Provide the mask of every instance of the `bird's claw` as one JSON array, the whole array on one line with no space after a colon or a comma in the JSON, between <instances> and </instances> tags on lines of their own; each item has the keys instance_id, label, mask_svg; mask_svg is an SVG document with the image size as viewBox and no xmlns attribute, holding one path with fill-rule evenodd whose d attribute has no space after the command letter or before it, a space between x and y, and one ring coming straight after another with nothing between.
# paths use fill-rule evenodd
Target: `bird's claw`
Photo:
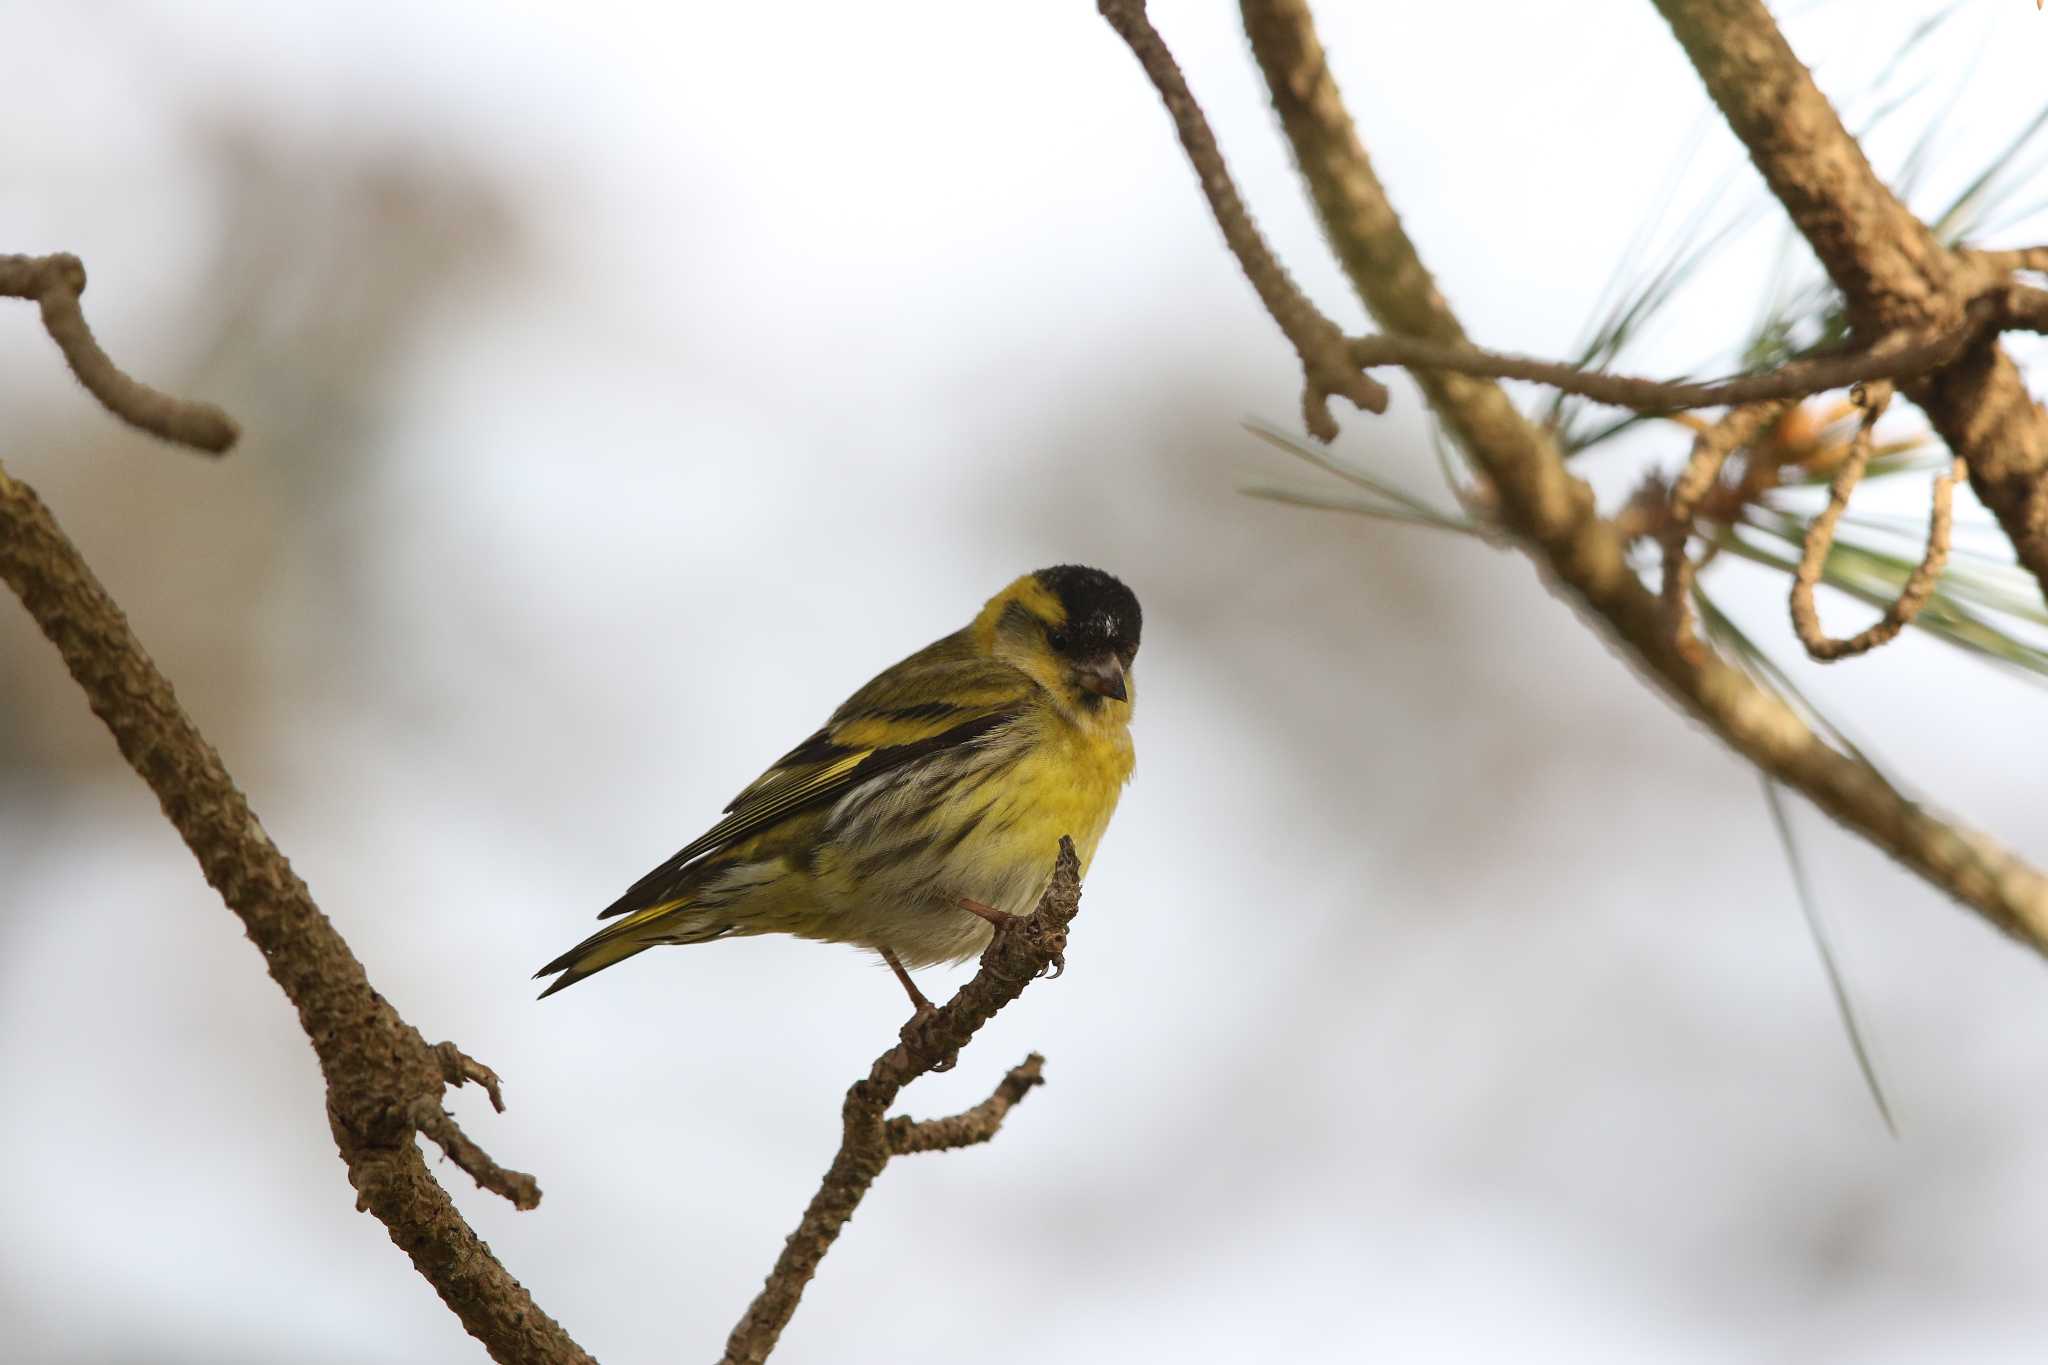
<instances>
[{"instance_id":1,"label":"bird's claw","mask_svg":"<svg viewBox=\"0 0 2048 1365\"><path fill-rule=\"evenodd\" d=\"M1046 960L1034 975L1034 979L1053 979L1062 975L1065 968L1064 948L1065 936L1062 931L1048 928L1033 916L1011 916L997 930L998 939L1009 934L1018 934L1045 954Z\"/></svg>"},{"instance_id":2,"label":"bird's claw","mask_svg":"<svg viewBox=\"0 0 2048 1365\"><path fill-rule=\"evenodd\" d=\"M938 1011L926 1001L916 1007L913 1016L899 1029L899 1038L905 1048L913 1052L931 1055L939 1052L929 1037L929 1027ZM930 1069L935 1072L951 1071L957 1063L957 1052L941 1054L939 1059Z\"/></svg>"}]
</instances>

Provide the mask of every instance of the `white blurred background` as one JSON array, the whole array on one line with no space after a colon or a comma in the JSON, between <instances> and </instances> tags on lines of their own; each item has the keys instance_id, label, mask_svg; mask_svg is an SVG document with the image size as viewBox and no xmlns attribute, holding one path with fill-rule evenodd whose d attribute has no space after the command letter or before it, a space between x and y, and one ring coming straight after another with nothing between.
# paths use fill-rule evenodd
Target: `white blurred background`
<instances>
[{"instance_id":1,"label":"white blurred background","mask_svg":"<svg viewBox=\"0 0 2048 1365\"><path fill-rule=\"evenodd\" d=\"M1893 1141L1862 1088L1752 773L1647 692L1512 553L1240 497L1240 484L1305 476L1242 432L1244 417L1294 420L1296 364L1223 251L1152 92L1091 6L189 5L12 5L0 67L0 251L78 251L100 336L140 377L225 403L249 435L217 465L127 434L76 391L25 306L0 326L1 459L44 492L379 986L430 1039L453 1038L503 1074L510 1113L455 1096L471 1135L546 1191L528 1215L441 1174L502 1259L589 1350L610 1362L714 1358L836 1145L839 1100L905 1013L887 973L853 950L771 939L652 953L541 1006L528 975L871 672L960 623L1008 577L1062 559L1112 568L1146 604L1138 774L1095 868L1064 979L1035 986L907 1110L954 1110L1035 1047L1049 1076L990 1147L892 1164L809 1290L778 1361L2035 1360L2047 1330L2048 972L1801 804L1794 812L1901 1119ZM480 1360L482 1354L353 1199L327 1133L314 1059L281 995L23 612L0 608L0 1353L25 1362ZM1759 186L1648 4L1323 7L1324 34L1368 145L1454 305L1486 343L1566 353L1680 160L1694 201L1756 196ZM1798 675L1929 798L2045 859L2039 693L1914 638L1874 658ZM1317 239L1228 6L1156 7L1276 246L1333 315L1361 322ZM1935 177L1954 189L2034 114L2048 21L2013 0L1978 7L1911 59L1950 112ZM1689 367L1738 338L1783 241L1768 213L1641 357ZM1831 91L1862 89L1931 5L1806 6L1789 31ZM1420 401L1404 383L1384 420L1341 411L1346 457L1425 490L1435 477ZM1788 654L1778 585L1724 583L1764 641Z\"/></svg>"}]
</instances>

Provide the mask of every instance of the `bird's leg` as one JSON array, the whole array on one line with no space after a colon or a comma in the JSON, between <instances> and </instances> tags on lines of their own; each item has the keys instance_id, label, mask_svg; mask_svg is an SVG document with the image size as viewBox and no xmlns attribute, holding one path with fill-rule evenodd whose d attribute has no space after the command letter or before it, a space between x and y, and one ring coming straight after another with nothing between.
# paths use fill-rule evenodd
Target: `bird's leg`
<instances>
[{"instance_id":1,"label":"bird's leg","mask_svg":"<svg viewBox=\"0 0 2048 1365\"><path fill-rule=\"evenodd\" d=\"M961 896L955 898L958 907L991 924L998 935L1025 925L1030 918L1001 910L969 897ZM1046 970L1040 974L1058 978L1064 971L1064 954L1056 950L1051 954Z\"/></svg>"},{"instance_id":2,"label":"bird's leg","mask_svg":"<svg viewBox=\"0 0 2048 1365\"><path fill-rule=\"evenodd\" d=\"M1009 925L1021 917L1001 910L969 897L961 896L956 898L957 905L971 914L986 921L999 930Z\"/></svg>"},{"instance_id":3,"label":"bird's leg","mask_svg":"<svg viewBox=\"0 0 2048 1365\"><path fill-rule=\"evenodd\" d=\"M922 992L900 960L892 951L886 948L877 948L878 952L906 992L913 1006L915 1018L923 1018L936 1012L936 1008Z\"/></svg>"},{"instance_id":4,"label":"bird's leg","mask_svg":"<svg viewBox=\"0 0 2048 1365\"><path fill-rule=\"evenodd\" d=\"M899 1032L907 1044L910 1040L911 1034L936 1014L936 1008L922 992L898 957L890 949L877 947L877 951L907 993L913 1006L913 1016ZM943 1064L933 1067L935 1071L950 1070L953 1064L949 1058Z\"/></svg>"}]
</instances>

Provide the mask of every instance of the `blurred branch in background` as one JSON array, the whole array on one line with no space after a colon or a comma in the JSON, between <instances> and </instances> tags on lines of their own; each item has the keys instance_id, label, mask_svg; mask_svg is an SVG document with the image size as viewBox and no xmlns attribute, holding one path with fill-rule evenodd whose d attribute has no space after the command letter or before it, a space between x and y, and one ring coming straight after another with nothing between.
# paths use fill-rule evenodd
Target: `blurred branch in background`
<instances>
[{"instance_id":1,"label":"blurred branch in background","mask_svg":"<svg viewBox=\"0 0 2048 1365\"><path fill-rule=\"evenodd\" d=\"M1373 170L1330 71L1306 0L1242 0L1244 26L1323 229L1353 286L1387 336L1354 343L1357 359L1408 363L1437 415L1478 469L1480 484L1460 497L1519 544L1672 697L1769 776L1801 791L1836 818L2014 937L2048 953L2048 878L1988 837L1931 815L1849 746L1831 744L1741 662L1698 648L1685 615L1647 589L1630 557L1631 542L1647 536L1682 557L1693 508L1709 497L1723 452L1708 451L1677 503L1656 495L1651 517L1606 518L1550 433L1524 417L1490 376L1525 378L1654 413L1686 404L1674 394L1718 403L1790 398L1843 384L1847 370L1823 368L1810 389L1795 381L1805 367L1858 361L1796 356L1771 372L1706 393L1682 384L1664 388L1563 367L1488 357L1471 346L1404 231ZM1741 0L1660 3L1732 125L1849 300L1850 331L1863 355L1908 355L1896 378L1931 413L2038 578L2048 584L2048 427L1995 342L1998 327L2031 325L2036 293L1942 247L1880 184L1761 6ZM1141 0L1100 0L1101 11L1139 57L1188 147L1214 145L1199 105L1186 93ZM1902 583L1903 617L1928 590L1938 562ZM1217 193L1221 156L1196 166L1211 204L1236 198ZM1682 594L1690 568L1666 564ZM1723 432L1731 448L1750 432Z\"/></svg>"},{"instance_id":2,"label":"blurred branch in background","mask_svg":"<svg viewBox=\"0 0 2048 1365\"><path fill-rule=\"evenodd\" d=\"M444 1088L475 1082L503 1109L496 1075L449 1043L430 1046L370 984L359 961L262 827L245 798L130 629L124 616L30 487L0 470L0 572L62 658L129 763L146 782L292 1002L322 1067L331 1130L362 1208L376 1215L470 1332L500 1361L575 1362L590 1359L493 1256L427 1169L414 1138L424 1133L479 1184L526 1210L538 1206L540 1190L531 1176L500 1167L463 1133L441 1103ZM205 448L223 449L235 432L218 411L145 390L98 355L100 388L119 396L117 416L140 404L158 433ZM51 292L68 295L73 313L83 273L69 257L18 267L24 287L37 284L49 320Z\"/></svg>"},{"instance_id":3,"label":"blurred branch in background","mask_svg":"<svg viewBox=\"0 0 2048 1365\"><path fill-rule=\"evenodd\" d=\"M105 407L131 425L171 441L213 454L224 453L238 438L238 428L225 412L210 404L185 401L138 383L120 370L95 341L78 301L86 286L85 268L75 255L61 254L42 257L0 256L0 295L38 302L45 327L82 385Z\"/></svg>"},{"instance_id":4,"label":"blurred branch in background","mask_svg":"<svg viewBox=\"0 0 2048 1365\"><path fill-rule=\"evenodd\" d=\"M2048 657L2007 623L2048 627L2037 584L1973 553L1943 510L1898 526L1848 507L1851 483L1934 475L1959 456L2016 545L2043 531L2038 419L2020 411L2012 367L1997 354L2000 330L2048 326L2048 295L2004 277L2048 265L2045 249L1965 249L1963 219L1989 192L1983 176L1917 240L1758 6L1731 2L1664 5L1704 76L1834 278L1773 313L1754 347L1700 373L1740 373L1711 384L1612 373L1638 323L1687 273L1685 260L1658 275L1574 365L1488 352L1469 343L1397 222L1333 83L1304 2L1244 0L1245 26L1332 246L1383 333L1348 339L1305 295L1258 233L1191 93L1139 2L1103 0L1162 92L1228 243L1303 362L1305 422L1332 436L1331 394L1377 412L1387 395L1366 366L1408 366L1477 474L1451 480L1462 509L1446 510L1303 444L1288 447L1361 490L1343 509L1516 544L1648 677L1753 764L2037 948L2048 928L2048 893L2035 870L1985 838L1926 813L1803 699L1781 671L1697 585L1709 560L1744 560L1811 589L1816 581L1897 613L1885 637L1910 627L2042 681ZM430 1046L377 995L36 493L0 470L0 569L45 629L300 1011L327 1078L334 1135L361 1199L498 1359L586 1359L477 1239L420 1159L422 1133L486 1187L525 1207L539 1196L530 1178L499 1167L453 1125L443 1088L474 1080L498 1102L496 1076L449 1044ZM315 489L282 516L211 497L191 510L298 551L323 516L346 520L325 494L363 477L379 382L403 377L429 301L518 243L495 186L384 149L337 166L253 139L222 139L218 159L238 227L255 205L257 250L226 233L217 273L194 288L217 313L208 384L228 383L234 409L295 453L283 474ZM762 1291L727 1344L728 1360L764 1360L846 1220L891 1156L987 1141L1042 1074L1036 1054L1006 1074L986 1100L947 1119L886 1117L903 1084L938 1066L1057 949L1030 938L998 939L975 980L848 1091L840 1150ZM132 384L96 349L76 307L83 271L65 257L0 259L0 290L36 300L79 378L128 419L199 446L233 439L225 418ZM1608 516L1567 461L1623 427L1667 418L1693 432L1695 456L1673 484L1653 475ZM1949 451L1916 433L1894 441L1822 394L1854 381L1894 382L1932 415ZM1519 413L1495 378L1544 384L1558 395L1548 423ZM1569 418L1584 397L1628 412L1590 439ZM7 721L32 745L47 702L23 689ZM390 263L351 250L349 234L400 241ZM343 364L315 368L292 348L309 337ZM199 582L197 619L233 621ZM221 557L237 592L266 577ZM1834 481L1833 515L1802 506ZM1104 511L1060 506L1061 529ZM1693 418L1680 410L1730 404L1730 414ZM115 584L121 545L97 563ZM1912 542L1893 555L1877 535Z\"/></svg>"},{"instance_id":5,"label":"blurred branch in background","mask_svg":"<svg viewBox=\"0 0 2048 1365\"><path fill-rule=\"evenodd\" d=\"M532 1176L502 1167L465 1134L442 1104L443 1088L478 1083L502 1113L500 1078L449 1042L430 1045L369 983L361 964L256 818L238 787L127 625L125 617L31 488L0 469L0 573L62 656L74 679L264 957L271 974L297 1009L326 1079L329 1123L362 1208L374 1214L467 1328L497 1360L552 1365L591 1359L497 1261L428 1171L414 1140L424 1135L479 1184L525 1211L537 1207L541 1192ZM961 1047L1032 980L1062 963L1067 930L1080 905L1079 862L1065 838L1053 876L1032 917L1004 922L983 956L981 969L947 1005L906 1025L902 1043L882 1056L846 1096L843 1143L795 1234L728 1344L727 1360L757 1362L768 1358L823 1257L891 1156L971 1145L993 1139L1009 1109L1042 1080L1043 1059L1035 1053L1006 1075L988 1099L959 1115L924 1121L886 1115L902 1088L921 1074L950 1068ZM0 257L0 293L40 302L46 326L87 388L121 418L172 441L217 453L233 444L238 430L221 410L154 391L125 375L93 342L77 303L85 272L74 256Z\"/></svg>"},{"instance_id":6,"label":"blurred branch in background","mask_svg":"<svg viewBox=\"0 0 2048 1365\"><path fill-rule=\"evenodd\" d=\"M293 744L266 743L272 732L299 738L307 706L350 695L371 678L389 704L417 709L424 684L413 661L388 656L385 632L343 643L372 603L383 564L362 552L357 532L367 517L391 518L379 485L409 459L395 441L423 365L431 367L451 320L489 309L530 263L533 228L511 187L493 167L354 131L258 130L224 112L166 114L182 164L188 162L208 218L219 226L157 283L179 321L166 347L180 385L214 394L255 433L229 479L213 467L144 458L128 428L78 417L26 381L12 387L8 404L15 443L49 460L37 485L91 552L93 566L147 630L153 654L190 697L207 699L206 729L247 783L292 782ZM122 780L117 759L64 690L35 685L43 662L27 638L0 641L0 768L28 781ZM176 514L106 520L108 502L175 507ZM116 267L95 262L101 289Z\"/></svg>"}]
</instances>

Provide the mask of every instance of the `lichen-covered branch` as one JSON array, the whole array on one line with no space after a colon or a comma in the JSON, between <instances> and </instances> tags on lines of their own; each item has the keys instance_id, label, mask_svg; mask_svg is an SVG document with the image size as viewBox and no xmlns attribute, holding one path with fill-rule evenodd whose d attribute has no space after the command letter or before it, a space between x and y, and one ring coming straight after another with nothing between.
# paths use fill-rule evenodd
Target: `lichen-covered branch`
<instances>
[{"instance_id":1,"label":"lichen-covered branch","mask_svg":"<svg viewBox=\"0 0 2048 1365\"><path fill-rule=\"evenodd\" d=\"M842 1142L794 1233L789 1237L764 1286L731 1335L721 1365L757 1365L772 1352L824 1256L893 1155L970 1145L991 1138L1012 1106L1042 1080L1042 1058L1034 1054L1006 1075L989 1099L957 1116L932 1120L884 1117L904 1086L923 1074L949 1067L972 1036L1031 981L1062 962L1067 930L1080 905L1080 865L1070 840L1063 838L1051 881L1032 915L1003 924L983 954L978 972L946 1004L906 1025L902 1042L876 1059L868 1074L849 1089L842 1107Z\"/></svg>"}]
</instances>

